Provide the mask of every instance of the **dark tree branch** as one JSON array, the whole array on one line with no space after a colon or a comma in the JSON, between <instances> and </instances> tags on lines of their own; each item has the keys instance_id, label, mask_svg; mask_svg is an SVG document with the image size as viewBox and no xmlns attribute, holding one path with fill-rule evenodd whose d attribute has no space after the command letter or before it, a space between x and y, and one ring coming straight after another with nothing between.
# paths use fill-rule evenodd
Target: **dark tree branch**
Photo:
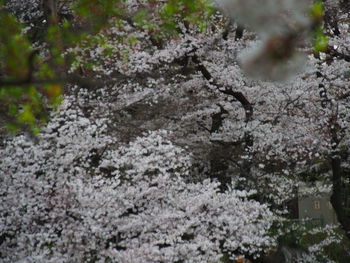
<instances>
[{"instance_id":1,"label":"dark tree branch","mask_svg":"<svg viewBox=\"0 0 350 263\"><path fill-rule=\"evenodd\" d=\"M343 229L348 239L350 240L350 219L347 214L344 205L344 198L348 198L344 194L343 184L342 180L345 175L341 166L341 158L339 150L339 145L342 139L339 133L340 127L337 122L338 121L337 117L338 113L336 112L333 117L329 119L328 123L331 137L332 148L330 157L332 172L332 194L330 200L333 207L337 216L337 218ZM321 89L320 94L321 99L328 99L327 91L322 83L318 85ZM322 73L317 72L317 77L323 77Z\"/></svg>"},{"instance_id":2,"label":"dark tree branch","mask_svg":"<svg viewBox=\"0 0 350 263\"><path fill-rule=\"evenodd\" d=\"M46 24L51 25L56 25L58 22L58 11L57 0L42 0L41 4L45 19L46 19L48 23Z\"/></svg>"},{"instance_id":3,"label":"dark tree branch","mask_svg":"<svg viewBox=\"0 0 350 263\"><path fill-rule=\"evenodd\" d=\"M225 118L223 115L228 114L228 111L224 109L224 107L219 104L218 105L220 108L220 112L212 114L212 123L210 131L210 133L214 133L218 131L221 127Z\"/></svg>"},{"instance_id":4,"label":"dark tree branch","mask_svg":"<svg viewBox=\"0 0 350 263\"><path fill-rule=\"evenodd\" d=\"M334 57L345 60L345 61L350 62L350 56L342 53L336 50L334 47L330 46L327 49L326 53L333 57Z\"/></svg>"},{"instance_id":5,"label":"dark tree branch","mask_svg":"<svg viewBox=\"0 0 350 263\"><path fill-rule=\"evenodd\" d=\"M332 178L333 187L332 188L331 202L337 216L337 218L349 240L350 240L350 219L346 213L343 203L344 198L343 183L342 185L343 172L341 166L341 159L338 151L334 151L331 156ZM332 130L332 139L338 141L336 130Z\"/></svg>"},{"instance_id":6,"label":"dark tree branch","mask_svg":"<svg viewBox=\"0 0 350 263\"><path fill-rule=\"evenodd\" d=\"M350 92L348 92L346 93L341 95L336 98L338 99L345 99L349 97L350 97Z\"/></svg>"},{"instance_id":7,"label":"dark tree branch","mask_svg":"<svg viewBox=\"0 0 350 263\"><path fill-rule=\"evenodd\" d=\"M245 122L248 122L252 120L253 113L253 109L252 105L244 95L240 92L234 91L230 88L221 89L219 84L215 81L211 74L207 69L201 62L197 56L193 54L192 59L192 60L196 65L197 69L201 72L205 79L209 81L210 83L216 87L218 91L224 94L232 96L234 98L241 103L245 111Z\"/></svg>"},{"instance_id":8,"label":"dark tree branch","mask_svg":"<svg viewBox=\"0 0 350 263\"><path fill-rule=\"evenodd\" d=\"M237 25L235 36L235 39L236 41L242 38L243 36L244 29L241 25Z\"/></svg>"},{"instance_id":9,"label":"dark tree branch","mask_svg":"<svg viewBox=\"0 0 350 263\"><path fill-rule=\"evenodd\" d=\"M223 89L217 81L213 78L211 74L208 70L199 59L197 54L192 55L192 60L196 65L197 70L199 70L207 81L212 85L215 86L218 91L224 94L232 96L236 100L240 102L245 111L245 122L247 123L251 121L253 116L253 106L243 94L243 93L235 91L231 88L226 87ZM249 155L250 151L249 150L253 145L253 137L249 131L244 134L245 151ZM251 162L248 158L243 161L242 166L242 174L245 176L249 176L251 167ZM220 177L219 180L222 184L223 190L226 186L228 178L226 177ZM215 164L217 162L212 162ZM215 167L214 172L215 174Z\"/></svg>"},{"instance_id":10,"label":"dark tree branch","mask_svg":"<svg viewBox=\"0 0 350 263\"><path fill-rule=\"evenodd\" d=\"M213 78L211 74L207 69L202 63L197 56L198 55L193 55L192 57L192 61L196 64L197 71L198 69L202 74L206 80L207 80L212 84L216 86L218 86Z\"/></svg>"},{"instance_id":11,"label":"dark tree branch","mask_svg":"<svg viewBox=\"0 0 350 263\"><path fill-rule=\"evenodd\" d=\"M220 91L225 94L230 95L240 102L243 107L245 111L245 122L248 122L252 120L253 114L253 109L252 105L243 94L244 93L234 91L230 88L226 88L226 89Z\"/></svg>"},{"instance_id":12,"label":"dark tree branch","mask_svg":"<svg viewBox=\"0 0 350 263\"><path fill-rule=\"evenodd\" d=\"M79 74L70 74L65 76L56 78L44 79L35 79L31 75L23 79L17 80L6 80L0 79L0 89L5 88L10 88L16 86L22 86L35 85L56 84L63 84L67 83L75 85L82 86L90 90L103 87L107 85L113 84L116 82L113 80L105 81L101 81L90 78L80 76Z\"/></svg>"},{"instance_id":13,"label":"dark tree branch","mask_svg":"<svg viewBox=\"0 0 350 263\"><path fill-rule=\"evenodd\" d=\"M224 30L222 34L222 38L225 40L229 39L228 38L229 33L231 28L231 21L228 21L225 26Z\"/></svg>"},{"instance_id":14,"label":"dark tree branch","mask_svg":"<svg viewBox=\"0 0 350 263\"><path fill-rule=\"evenodd\" d=\"M324 23L328 29L332 31L332 32L335 36L339 36L340 34L337 18L337 10L333 8L327 8L326 9L324 15ZM322 1L324 2L326 1L324 0ZM327 6L327 4L325 3L326 4L326 8Z\"/></svg>"},{"instance_id":15,"label":"dark tree branch","mask_svg":"<svg viewBox=\"0 0 350 263\"><path fill-rule=\"evenodd\" d=\"M60 83L63 81L60 79L40 79L24 78L26 79L16 80L4 80L0 79L0 89L3 88L8 88L16 86L21 86L36 85L51 84Z\"/></svg>"}]
</instances>

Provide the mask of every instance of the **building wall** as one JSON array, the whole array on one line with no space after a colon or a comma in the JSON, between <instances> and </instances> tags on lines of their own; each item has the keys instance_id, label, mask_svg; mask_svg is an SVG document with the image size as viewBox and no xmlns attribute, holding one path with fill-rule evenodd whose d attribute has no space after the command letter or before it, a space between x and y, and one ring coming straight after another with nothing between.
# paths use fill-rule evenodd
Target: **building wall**
<instances>
[{"instance_id":1,"label":"building wall","mask_svg":"<svg viewBox=\"0 0 350 263\"><path fill-rule=\"evenodd\" d=\"M298 201L299 219L307 219L305 218L313 219L317 222L318 221L322 226L326 224L334 224L337 222L335 213L333 208L330 202L330 195L324 195L322 196L313 196L299 197Z\"/></svg>"}]
</instances>

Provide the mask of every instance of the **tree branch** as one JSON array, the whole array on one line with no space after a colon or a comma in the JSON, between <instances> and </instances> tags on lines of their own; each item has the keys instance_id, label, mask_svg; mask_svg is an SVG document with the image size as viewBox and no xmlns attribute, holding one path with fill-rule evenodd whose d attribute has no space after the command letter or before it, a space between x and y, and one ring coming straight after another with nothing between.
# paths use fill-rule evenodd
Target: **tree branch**
<instances>
[{"instance_id":1,"label":"tree branch","mask_svg":"<svg viewBox=\"0 0 350 263\"><path fill-rule=\"evenodd\" d=\"M326 53L332 56L333 57L339 58L344 60L348 62L350 62L350 56L342 53L336 50L334 47L330 46L327 49Z\"/></svg>"},{"instance_id":2,"label":"tree branch","mask_svg":"<svg viewBox=\"0 0 350 263\"><path fill-rule=\"evenodd\" d=\"M253 113L253 109L252 105L244 95L240 92L234 91L230 88L220 89L220 85L218 84L204 65L202 64L197 55L193 55L192 57L192 61L196 64L196 67L209 82L216 87L218 91L224 94L232 96L234 98L241 103L245 111L245 121L246 123L252 120Z\"/></svg>"}]
</instances>

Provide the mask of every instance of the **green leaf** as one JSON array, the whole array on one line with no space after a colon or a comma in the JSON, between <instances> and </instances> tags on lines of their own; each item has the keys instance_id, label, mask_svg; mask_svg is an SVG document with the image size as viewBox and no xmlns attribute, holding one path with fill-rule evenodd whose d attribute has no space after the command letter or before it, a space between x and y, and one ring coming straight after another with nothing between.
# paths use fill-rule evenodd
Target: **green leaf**
<instances>
[{"instance_id":1,"label":"green leaf","mask_svg":"<svg viewBox=\"0 0 350 263\"><path fill-rule=\"evenodd\" d=\"M314 39L313 44L315 53L316 52L325 52L327 49L329 43L329 39L324 33L322 28L321 27L317 29L316 29L314 33Z\"/></svg>"},{"instance_id":2,"label":"green leaf","mask_svg":"<svg viewBox=\"0 0 350 263\"><path fill-rule=\"evenodd\" d=\"M32 124L35 122L35 118L32 112L31 106L29 104L25 104L24 107L23 112L19 114L18 119L18 121L25 123Z\"/></svg>"}]
</instances>

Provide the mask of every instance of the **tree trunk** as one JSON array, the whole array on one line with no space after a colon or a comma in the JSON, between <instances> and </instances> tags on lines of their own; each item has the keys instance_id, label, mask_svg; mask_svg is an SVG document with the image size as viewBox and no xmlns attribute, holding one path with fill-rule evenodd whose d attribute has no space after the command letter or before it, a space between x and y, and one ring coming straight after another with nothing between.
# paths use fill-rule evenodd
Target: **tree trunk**
<instances>
[{"instance_id":1,"label":"tree trunk","mask_svg":"<svg viewBox=\"0 0 350 263\"><path fill-rule=\"evenodd\" d=\"M57 0L42 0L42 7L44 15L44 17L48 23L48 25L54 25L58 23L58 13Z\"/></svg>"},{"instance_id":2,"label":"tree trunk","mask_svg":"<svg viewBox=\"0 0 350 263\"><path fill-rule=\"evenodd\" d=\"M333 183L333 192L331 196L331 202L337 216L337 218L349 240L350 240L350 220L345 211L343 203L343 196L342 175L341 161L340 156L333 155L331 161L333 177L332 179Z\"/></svg>"}]
</instances>

